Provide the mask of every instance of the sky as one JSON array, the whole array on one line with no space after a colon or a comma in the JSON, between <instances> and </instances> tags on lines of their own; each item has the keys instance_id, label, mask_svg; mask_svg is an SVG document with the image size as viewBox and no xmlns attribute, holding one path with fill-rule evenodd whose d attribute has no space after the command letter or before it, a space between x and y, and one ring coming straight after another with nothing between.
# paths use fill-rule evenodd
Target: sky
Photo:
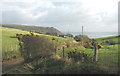
<instances>
[{"instance_id":1,"label":"sky","mask_svg":"<svg viewBox=\"0 0 120 76\"><path fill-rule=\"evenodd\" d=\"M0 24L21 24L35 26L54 27L63 32L81 32L82 26L84 26L84 31L87 32L118 32L118 4L119 0L1 0L0 3Z\"/></svg>"}]
</instances>

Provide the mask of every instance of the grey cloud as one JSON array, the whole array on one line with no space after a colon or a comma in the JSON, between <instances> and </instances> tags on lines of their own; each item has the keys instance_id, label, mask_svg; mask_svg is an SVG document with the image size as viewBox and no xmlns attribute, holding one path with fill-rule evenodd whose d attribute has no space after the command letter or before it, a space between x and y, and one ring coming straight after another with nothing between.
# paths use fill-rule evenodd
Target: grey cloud
<instances>
[{"instance_id":1,"label":"grey cloud","mask_svg":"<svg viewBox=\"0 0 120 76\"><path fill-rule=\"evenodd\" d=\"M9 24L19 23L20 24L26 24L34 22L34 21L29 15L25 14L20 11L14 10L10 10L6 11L1 12L3 13L2 16L2 23Z\"/></svg>"},{"instance_id":2,"label":"grey cloud","mask_svg":"<svg viewBox=\"0 0 120 76\"><path fill-rule=\"evenodd\" d=\"M19 9L15 10L7 10L3 11L3 16L2 14L3 19L3 23L7 23L10 24L14 23L27 24L31 24L45 26L52 26L57 28L62 31L70 30L71 31L78 31L82 30L80 29L82 25L86 27L85 28L86 32L93 31L98 31L100 32L104 30L105 31L115 31L117 28L117 12L113 14L108 15L106 12L102 11L98 13L93 14L89 14L89 11L82 7L82 3L78 2L80 3L62 2L50 2L51 6L50 4L48 7L49 1L48 4L44 2L43 3L39 2L38 3L34 3L29 5L29 3L15 3L11 4L7 3L5 7L12 6L10 7L15 6ZM47 13L39 17L35 17L35 16L40 14L41 13ZM25 10L26 13L21 12L22 9ZM115 27L112 26L114 25ZM28 9L30 10L27 10ZM113 28L115 29L112 29Z\"/></svg>"}]
</instances>

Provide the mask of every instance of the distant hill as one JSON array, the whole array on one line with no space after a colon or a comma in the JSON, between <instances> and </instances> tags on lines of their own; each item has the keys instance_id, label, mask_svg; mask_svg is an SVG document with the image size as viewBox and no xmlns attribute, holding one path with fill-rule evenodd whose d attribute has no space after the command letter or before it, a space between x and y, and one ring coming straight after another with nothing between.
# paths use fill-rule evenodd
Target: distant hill
<instances>
[{"instance_id":1,"label":"distant hill","mask_svg":"<svg viewBox=\"0 0 120 76\"><path fill-rule=\"evenodd\" d=\"M12 24L1 24L3 28L4 27L11 28L24 30L29 31L36 32L37 33L48 34L57 35L55 34L59 35L63 35L64 34L60 32L60 31L53 27L47 27L33 26L22 25Z\"/></svg>"}]
</instances>

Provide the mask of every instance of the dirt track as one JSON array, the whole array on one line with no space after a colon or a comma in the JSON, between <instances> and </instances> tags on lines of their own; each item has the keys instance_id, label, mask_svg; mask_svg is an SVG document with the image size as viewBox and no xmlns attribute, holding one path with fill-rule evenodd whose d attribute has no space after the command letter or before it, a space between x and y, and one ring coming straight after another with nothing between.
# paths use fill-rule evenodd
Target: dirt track
<instances>
[{"instance_id":1,"label":"dirt track","mask_svg":"<svg viewBox=\"0 0 120 76\"><path fill-rule=\"evenodd\" d=\"M8 70L12 68L14 66L22 64L24 61L25 60L21 57L16 57L18 58L7 60L3 60L2 65L2 73L3 73Z\"/></svg>"}]
</instances>

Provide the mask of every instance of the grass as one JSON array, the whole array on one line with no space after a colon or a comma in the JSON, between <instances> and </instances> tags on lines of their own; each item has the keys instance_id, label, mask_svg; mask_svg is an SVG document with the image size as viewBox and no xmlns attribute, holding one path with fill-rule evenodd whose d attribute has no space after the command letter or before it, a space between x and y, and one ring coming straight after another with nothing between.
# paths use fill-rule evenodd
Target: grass
<instances>
[{"instance_id":1,"label":"grass","mask_svg":"<svg viewBox=\"0 0 120 76\"><path fill-rule=\"evenodd\" d=\"M78 47L70 48L65 48L64 54L66 58L68 55L67 54L71 51L73 51L80 52L80 53L85 51L85 48L82 46ZM64 50L58 50L57 54L62 57L63 51Z\"/></svg>"},{"instance_id":2,"label":"grass","mask_svg":"<svg viewBox=\"0 0 120 76\"><path fill-rule=\"evenodd\" d=\"M102 40L104 39L104 40L112 40L115 41L116 43L115 45L108 45L108 44L101 45L103 46L99 51L100 54L102 58L104 56L105 57L106 56L107 57L108 56L108 60L111 59L111 61L114 61L114 60L117 61L118 59L119 50L118 49L119 49L118 47L120 46L120 44L118 44L119 43L118 40L120 37L117 36L111 36L111 37L99 38L99 39L96 39L97 41L102 42ZM110 57L110 55L114 55ZM103 59L105 59L104 57ZM101 41L100 40L101 40ZM109 57L110 57L110 58Z\"/></svg>"},{"instance_id":3,"label":"grass","mask_svg":"<svg viewBox=\"0 0 120 76\"><path fill-rule=\"evenodd\" d=\"M2 48L1 52L2 50L2 55L3 59L7 59L12 57L15 56L20 56L19 47L18 43L19 45L19 40L18 42L17 38L15 38L17 33L18 34L30 34L28 33L30 32L17 29L14 29L10 28L0 27L0 29L3 29L1 30L0 31L1 33L2 31L2 38L0 38L0 39L2 42ZM52 41L53 37L55 40L53 42L58 46L62 45L67 44L68 40L71 40L71 42L76 43L78 43L76 41L70 38L65 38L54 36L47 35L35 33L33 34L37 35L44 36L48 39Z\"/></svg>"},{"instance_id":4,"label":"grass","mask_svg":"<svg viewBox=\"0 0 120 76\"><path fill-rule=\"evenodd\" d=\"M103 40L111 40L115 41L116 44L114 45L101 45L103 46L100 50L99 48L99 53L98 60L99 60L97 64L97 66L98 66L103 70L110 74L114 73L115 74L116 73L117 75L120 67L118 67L118 61L120 61L119 57L118 59L119 53L119 48L118 48L120 45L119 43L118 45L118 41L119 37L113 36L112 37L108 37L96 39L100 44L102 41ZM94 50L92 49L85 48L83 49L84 53L86 53L93 57L94 55ZM79 53L82 48L78 47L80 48L76 48L77 47L73 48L66 48L65 51L65 56L67 56L67 53L70 51L75 51L75 49L78 49L76 51L79 51ZM57 53L60 54L58 55L62 56L62 51L61 51ZM89 65L88 63L87 65Z\"/></svg>"},{"instance_id":5,"label":"grass","mask_svg":"<svg viewBox=\"0 0 120 76\"><path fill-rule=\"evenodd\" d=\"M107 45L100 49L99 48L98 62L99 66L100 66L105 69L109 71L109 73L118 73L118 53L119 55L118 50L118 44L114 45ZM94 54L94 53L93 49L89 49L85 50L86 53L91 55L92 57ZM106 48L109 47L109 49Z\"/></svg>"},{"instance_id":6,"label":"grass","mask_svg":"<svg viewBox=\"0 0 120 76\"><path fill-rule=\"evenodd\" d=\"M33 61L27 64L30 64L35 67L41 67L39 68L41 69L37 68L37 69L33 71L24 69L24 65L20 65L12 69L7 73L26 73L24 74L28 73L32 74L33 73L37 73L44 74L49 72L51 74L58 73L56 74L65 73L107 73L111 74L114 73L118 73L118 61L120 61L120 58L118 58L119 54L119 52L118 48L120 45L118 41L118 37L119 39L120 37L114 36L110 36L112 37L97 38L96 40L100 43L107 40L111 40L116 43L115 45L111 45L105 44L101 46L104 46L100 49L99 50L98 63L96 64L87 64L89 63L84 64L80 63L81 64L73 63L72 61L66 60L61 58L57 59L50 58L46 59L43 60L39 59L39 63L38 63L35 61ZM19 56L19 49L18 40L15 38L14 38L17 33L28 34L30 33L28 31L18 30L19 29L6 28L0 27L0 29L2 28L1 32L2 30L2 46L3 58L7 58L11 57L15 55L15 56ZM77 43L76 41L70 38L64 38L53 36L40 34L34 33L37 35L41 35L46 37L47 39L52 40L53 38L56 39L52 42L55 42L56 45L61 46L59 45L69 44L73 46L73 45ZM67 58L67 53L70 51L76 51L80 52L83 51L85 53L90 54L90 56L93 56L94 54L94 50L92 49L81 47L74 47L72 48L65 48L65 55ZM62 57L62 50L58 50L57 52L58 56ZM71 42L71 43L69 42L70 40ZM12 50L12 54L11 52ZM26 64L25 62L24 64Z\"/></svg>"},{"instance_id":7,"label":"grass","mask_svg":"<svg viewBox=\"0 0 120 76\"><path fill-rule=\"evenodd\" d=\"M98 60L98 66L99 66L104 69L108 71L108 73L118 73L118 67L119 69L118 64L118 60L119 62L118 58L119 52L118 54L119 49L118 51L118 46L120 46L119 44L115 44L117 45L102 45L104 46L100 49L99 50L99 54L98 58L99 62ZM86 53L90 55L92 58L94 55L94 50L92 49L85 48L84 51L84 53ZM75 48L71 48L73 49L66 49L65 52L65 57L66 55L69 51L74 51ZM62 55L62 51L60 51L59 54ZM77 49L77 51L80 51L80 49Z\"/></svg>"},{"instance_id":8,"label":"grass","mask_svg":"<svg viewBox=\"0 0 120 76\"><path fill-rule=\"evenodd\" d=\"M109 44L103 45L103 46L99 51L99 63L98 64L105 69L109 71L109 73L118 73L118 67L119 69L118 64L119 59L118 61L119 57L118 59L119 53L120 52L118 47L120 46L118 39L120 39L120 37L116 36L112 36L110 37L100 38L96 39L97 41L102 42L104 40L111 40L117 44L113 45L107 45Z\"/></svg>"},{"instance_id":9,"label":"grass","mask_svg":"<svg viewBox=\"0 0 120 76\"><path fill-rule=\"evenodd\" d=\"M19 49L19 45L18 45L19 44L19 41L17 40L17 38L15 38L15 37L17 33L28 34L29 32L18 30L17 29L3 28L3 27L0 27L2 30L0 30L0 31L2 31L2 56L3 56L3 58L7 59L6 58L9 58L11 55L8 55L11 54L12 51L12 56L15 53L16 56L19 56L20 54L19 54L19 50L18 49ZM15 52L13 53L13 52Z\"/></svg>"},{"instance_id":10,"label":"grass","mask_svg":"<svg viewBox=\"0 0 120 76\"><path fill-rule=\"evenodd\" d=\"M119 36L112 36L108 37L97 38L95 39L99 42L103 42L107 40L110 40L116 43L119 43L118 39L120 38Z\"/></svg>"}]
</instances>

